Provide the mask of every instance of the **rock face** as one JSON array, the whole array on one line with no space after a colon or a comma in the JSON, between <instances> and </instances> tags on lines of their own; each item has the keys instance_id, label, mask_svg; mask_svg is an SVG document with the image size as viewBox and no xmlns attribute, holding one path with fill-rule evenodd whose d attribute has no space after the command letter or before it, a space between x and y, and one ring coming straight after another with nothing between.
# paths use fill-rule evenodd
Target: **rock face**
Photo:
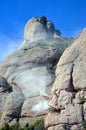
<instances>
[{"instance_id":1,"label":"rock face","mask_svg":"<svg viewBox=\"0 0 86 130\"><path fill-rule=\"evenodd\" d=\"M59 37L60 33L58 30L56 34L55 33L56 31L52 22L49 21L44 17L40 18L33 18L27 23L25 27L24 38L24 42L20 45L19 49L5 59L3 63L0 66L0 75L4 77L12 87L12 91L9 93L7 93L6 99L1 108L0 107L1 115L1 124L14 121L14 119L18 118L20 122L21 125L27 122L31 123L40 118L45 117L48 111L48 103L51 91L52 85L55 79L55 74L54 74L56 66L57 63L64 50L72 41L71 39L64 38L60 36ZM70 98L69 100L68 98L66 102L70 102ZM64 93L63 98L64 96L67 93Z\"/></svg>"},{"instance_id":2,"label":"rock face","mask_svg":"<svg viewBox=\"0 0 86 130\"><path fill-rule=\"evenodd\" d=\"M53 37L53 36L56 32L54 25L51 21L47 20L45 16L40 17L42 18L35 17L33 18L28 22L27 23L25 27L24 37L27 42L27 40L31 41L41 39L45 39L49 37ZM58 34L60 34L59 32Z\"/></svg>"},{"instance_id":3,"label":"rock face","mask_svg":"<svg viewBox=\"0 0 86 130\"><path fill-rule=\"evenodd\" d=\"M86 29L84 29L80 35L80 36L76 38L74 42L71 46L67 48L61 57L59 62L57 65L56 73L56 77L52 90L52 98L50 101L51 104L55 106L60 106L60 111L55 110L50 112L49 113L46 119L45 124L47 129L50 130L64 130L63 125L65 125L65 127L70 127L70 130L82 130L84 129L82 124L86 119L86 63L85 65L86 59Z\"/></svg>"},{"instance_id":4,"label":"rock face","mask_svg":"<svg viewBox=\"0 0 86 130\"><path fill-rule=\"evenodd\" d=\"M8 96L12 91L12 87L8 84L7 80L5 80L1 75L0 77L0 116L2 113L3 107L6 100Z\"/></svg>"}]
</instances>

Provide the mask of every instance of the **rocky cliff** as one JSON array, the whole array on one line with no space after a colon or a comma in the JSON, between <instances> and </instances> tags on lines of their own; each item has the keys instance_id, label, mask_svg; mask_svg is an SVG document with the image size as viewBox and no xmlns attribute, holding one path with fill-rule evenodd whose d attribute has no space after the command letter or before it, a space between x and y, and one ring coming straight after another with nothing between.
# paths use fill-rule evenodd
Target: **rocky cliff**
<instances>
[{"instance_id":1,"label":"rocky cliff","mask_svg":"<svg viewBox=\"0 0 86 130\"><path fill-rule=\"evenodd\" d=\"M61 57L56 69L56 77L52 90L52 97L50 101L50 102L55 108L59 107L59 110L50 108L50 112L49 112L45 122L47 130L62 130L66 129L71 130L85 130L86 128L86 63L85 65L86 59L86 29L84 29L80 35L81 36L77 37L71 46L67 48Z\"/></svg>"},{"instance_id":2,"label":"rocky cliff","mask_svg":"<svg viewBox=\"0 0 86 130\"><path fill-rule=\"evenodd\" d=\"M71 39L65 38L60 36L60 31L55 29L54 24L43 16L43 17L39 18L37 17L33 18L26 24L24 32L24 40L18 49L12 54L7 57L0 66L0 118L1 125L2 125L7 122L10 123L15 122L15 119L19 119L19 121L22 127L26 122L27 122L31 123L38 119L43 117L43 119L48 112L49 107L48 103L51 93L51 89L54 81L55 79L55 69L59 59L66 47L70 45L73 40ZM65 68L61 64L60 66L64 68L57 69L59 73L63 74L59 76L59 80L58 82L56 77L56 87L54 87L54 90L58 88L63 90L59 100L60 104L63 106L62 102L63 103L71 103L70 101L72 96L72 92L70 91L71 92L64 91L64 87L68 87L68 81L70 81L72 85L72 79L71 75L73 68L72 62L77 58L77 50L76 52L75 50L73 55L72 52L68 53L68 57L66 56L69 62L69 64L65 65ZM49 125L49 123L52 127L53 123L51 122L52 114L49 118L47 128ZM67 98L65 102L63 102L62 97L66 97ZM53 113L57 119L58 117L56 113ZM74 108L72 104L72 111L73 113ZM79 112L81 112L81 105L80 105ZM83 118L80 118L80 124ZM73 81L77 81L76 77ZM66 72L67 70L68 74L67 76ZM77 105L76 108L77 109L79 105ZM54 120L54 121L56 125L56 120ZM74 54L75 56L74 58L73 56ZM70 57L71 55L72 54L72 57ZM79 87L78 85L76 88ZM63 84L63 86L60 85ZM71 64L70 62L71 59ZM78 83L79 85L79 80Z\"/></svg>"}]
</instances>

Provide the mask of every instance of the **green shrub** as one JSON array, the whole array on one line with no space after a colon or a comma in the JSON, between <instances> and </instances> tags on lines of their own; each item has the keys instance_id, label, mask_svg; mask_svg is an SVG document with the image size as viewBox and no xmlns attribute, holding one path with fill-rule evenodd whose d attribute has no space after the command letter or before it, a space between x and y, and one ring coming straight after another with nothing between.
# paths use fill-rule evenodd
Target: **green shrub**
<instances>
[{"instance_id":1,"label":"green shrub","mask_svg":"<svg viewBox=\"0 0 86 130\"><path fill-rule=\"evenodd\" d=\"M39 120L38 120L33 124L28 127L26 128L28 129L25 129L25 126L24 129L25 130L44 130L44 121L45 120L41 119Z\"/></svg>"},{"instance_id":2,"label":"green shrub","mask_svg":"<svg viewBox=\"0 0 86 130\"><path fill-rule=\"evenodd\" d=\"M84 104L86 102L86 98L81 98L80 101L81 104Z\"/></svg>"},{"instance_id":3,"label":"green shrub","mask_svg":"<svg viewBox=\"0 0 86 130\"><path fill-rule=\"evenodd\" d=\"M63 130L70 130L70 128L69 124L65 123L61 126L65 129Z\"/></svg>"},{"instance_id":4,"label":"green shrub","mask_svg":"<svg viewBox=\"0 0 86 130\"><path fill-rule=\"evenodd\" d=\"M64 129L65 130L67 129L67 124L65 122L62 126Z\"/></svg>"},{"instance_id":5,"label":"green shrub","mask_svg":"<svg viewBox=\"0 0 86 130\"><path fill-rule=\"evenodd\" d=\"M84 120L82 124L84 129L85 130L86 130L86 120Z\"/></svg>"},{"instance_id":6,"label":"green shrub","mask_svg":"<svg viewBox=\"0 0 86 130\"><path fill-rule=\"evenodd\" d=\"M44 130L44 120L43 119L39 119L41 120L37 120L34 124L29 125L29 123L28 123L23 127L25 128L20 128L19 123L17 120L16 123L14 125L10 126L8 125L10 124L6 124L3 126L4 127L0 129L1 130Z\"/></svg>"},{"instance_id":7,"label":"green shrub","mask_svg":"<svg viewBox=\"0 0 86 130\"><path fill-rule=\"evenodd\" d=\"M39 120L38 120L35 122L33 126L34 126L34 130L44 130L44 121L45 120L41 119Z\"/></svg>"},{"instance_id":8,"label":"green shrub","mask_svg":"<svg viewBox=\"0 0 86 130\"><path fill-rule=\"evenodd\" d=\"M1 130L9 130L9 126L10 125L6 124L3 126L4 127L0 129Z\"/></svg>"},{"instance_id":9,"label":"green shrub","mask_svg":"<svg viewBox=\"0 0 86 130\"><path fill-rule=\"evenodd\" d=\"M17 120L16 123L8 128L10 129L8 130L19 130L19 122Z\"/></svg>"}]
</instances>

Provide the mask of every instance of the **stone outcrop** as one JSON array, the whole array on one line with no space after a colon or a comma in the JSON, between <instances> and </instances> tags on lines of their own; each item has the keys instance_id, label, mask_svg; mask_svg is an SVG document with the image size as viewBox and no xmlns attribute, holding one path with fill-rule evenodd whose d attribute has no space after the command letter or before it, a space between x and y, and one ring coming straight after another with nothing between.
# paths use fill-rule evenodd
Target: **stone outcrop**
<instances>
[{"instance_id":1,"label":"stone outcrop","mask_svg":"<svg viewBox=\"0 0 86 130\"><path fill-rule=\"evenodd\" d=\"M8 96L12 91L12 88L9 84L6 79L4 79L1 75L0 77L0 116L2 113L2 111L6 100Z\"/></svg>"},{"instance_id":2,"label":"stone outcrop","mask_svg":"<svg viewBox=\"0 0 86 130\"><path fill-rule=\"evenodd\" d=\"M45 123L47 130L62 130L66 129L64 128L65 126L67 130L68 126L70 130L84 130L83 122L84 123L86 119L86 63L85 65L86 59L86 29L84 29L80 35L80 36L76 38L73 44L67 48L61 57L59 62L57 65L56 73L56 77L52 90L52 97L50 101L50 103L54 106L60 106L60 111L55 110L55 109L50 111L47 116L46 119Z\"/></svg>"},{"instance_id":3,"label":"stone outcrop","mask_svg":"<svg viewBox=\"0 0 86 130\"><path fill-rule=\"evenodd\" d=\"M3 76L12 87L12 90L9 94L8 92L5 101L2 106L3 110L0 107L1 115L1 124L3 124L7 122L15 122L14 119L19 119L19 121L21 125L27 123L25 122L29 122L31 123L40 118L45 117L45 116L48 112L48 103L51 92L52 85L55 79L55 71L56 65L60 57L67 46L71 44L72 40L73 39L64 38L60 36L60 32L55 33L56 31L54 26L52 22L49 21L44 17L40 18L33 18L26 24L25 29L24 36L24 40L22 44L20 46L18 50L17 50L12 54L6 58L0 66L0 75ZM68 98L66 102L70 102L70 98L69 100ZM64 93L63 98L64 96L67 93Z\"/></svg>"},{"instance_id":4,"label":"stone outcrop","mask_svg":"<svg viewBox=\"0 0 86 130\"><path fill-rule=\"evenodd\" d=\"M45 16L40 17L42 18L35 17L33 18L29 21L27 23L25 27L24 37L26 41L29 40L29 41L33 41L34 39L34 41L39 39L43 39L41 40L48 38L53 37L55 33L59 33L56 35L60 35L60 31L55 30L54 24L50 21L48 20L47 19Z\"/></svg>"}]
</instances>

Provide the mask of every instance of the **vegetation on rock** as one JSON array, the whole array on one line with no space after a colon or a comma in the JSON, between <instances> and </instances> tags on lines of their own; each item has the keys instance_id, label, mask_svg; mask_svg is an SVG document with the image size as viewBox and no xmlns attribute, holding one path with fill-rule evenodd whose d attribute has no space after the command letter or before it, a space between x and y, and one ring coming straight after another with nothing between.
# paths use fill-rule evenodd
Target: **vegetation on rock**
<instances>
[{"instance_id":1,"label":"vegetation on rock","mask_svg":"<svg viewBox=\"0 0 86 130\"><path fill-rule=\"evenodd\" d=\"M83 130L86 130L86 120L84 120L82 126L83 124Z\"/></svg>"},{"instance_id":2,"label":"vegetation on rock","mask_svg":"<svg viewBox=\"0 0 86 130\"><path fill-rule=\"evenodd\" d=\"M18 121L15 122L17 123L13 124L15 125L9 126L9 124L5 124L0 130L44 130L44 120L43 119L39 119L41 120L37 120L34 124L29 125L29 123L28 123L23 127L25 128L21 128Z\"/></svg>"},{"instance_id":3,"label":"vegetation on rock","mask_svg":"<svg viewBox=\"0 0 86 130\"><path fill-rule=\"evenodd\" d=\"M65 123L61 126L65 129L63 130L70 130L70 128L69 124Z\"/></svg>"}]
</instances>

